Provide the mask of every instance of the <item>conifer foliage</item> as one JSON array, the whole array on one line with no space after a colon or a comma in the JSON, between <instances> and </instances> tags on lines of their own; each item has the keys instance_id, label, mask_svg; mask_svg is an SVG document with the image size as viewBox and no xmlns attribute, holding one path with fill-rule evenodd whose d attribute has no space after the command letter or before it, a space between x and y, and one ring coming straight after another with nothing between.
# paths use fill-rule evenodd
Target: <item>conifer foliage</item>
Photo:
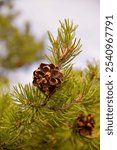
<instances>
[{"instance_id":1,"label":"conifer foliage","mask_svg":"<svg viewBox=\"0 0 117 150\"><path fill-rule=\"evenodd\" d=\"M49 60L48 64L41 63L33 73L33 85L29 84L24 86L20 85L14 87L14 92L12 96L6 95L2 95L0 98L0 103L3 105L0 105L0 150L82 150L99 150L99 69L98 65L94 64L89 64L86 69L82 70L72 70L72 61L81 51L81 40L76 38L75 34L77 27L73 23L66 19L62 23L60 20L60 27L56 38L54 38L52 34L48 32L49 39L51 44L50 51L51 49L51 55L45 57Z\"/></svg>"}]
</instances>

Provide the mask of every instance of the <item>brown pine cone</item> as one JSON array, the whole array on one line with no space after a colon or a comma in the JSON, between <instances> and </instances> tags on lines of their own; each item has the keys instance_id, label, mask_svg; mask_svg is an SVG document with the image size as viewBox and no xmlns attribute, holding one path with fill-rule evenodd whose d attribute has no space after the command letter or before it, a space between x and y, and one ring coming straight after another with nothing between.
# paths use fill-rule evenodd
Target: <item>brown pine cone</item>
<instances>
[{"instance_id":1,"label":"brown pine cone","mask_svg":"<svg viewBox=\"0 0 117 150\"><path fill-rule=\"evenodd\" d=\"M33 72L33 85L37 87L44 93L48 95L54 93L54 92L58 86L59 88L61 84L61 82L63 79L63 74L60 72L59 67L58 67L53 64L47 64L41 63L39 68Z\"/></svg>"},{"instance_id":2,"label":"brown pine cone","mask_svg":"<svg viewBox=\"0 0 117 150\"><path fill-rule=\"evenodd\" d=\"M86 117L82 114L80 114L76 121L76 126L77 130L81 136L82 135L87 136L88 135L92 135L92 132L95 126L95 122L94 117L90 114Z\"/></svg>"}]
</instances>

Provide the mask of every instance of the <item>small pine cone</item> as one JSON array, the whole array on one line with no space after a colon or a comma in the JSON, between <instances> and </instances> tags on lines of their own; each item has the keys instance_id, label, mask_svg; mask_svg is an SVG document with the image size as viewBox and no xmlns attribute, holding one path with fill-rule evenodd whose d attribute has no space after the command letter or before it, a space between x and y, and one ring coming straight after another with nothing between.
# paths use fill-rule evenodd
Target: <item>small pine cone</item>
<instances>
[{"instance_id":1,"label":"small pine cone","mask_svg":"<svg viewBox=\"0 0 117 150\"><path fill-rule=\"evenodd\" d=\"M54 93L54 91L55 91L58 86L59 88L63 79L63 74L60 72L59 67L58 67L53 64L47 64L41 63L39 68L34 71L33 74L33 85L37 87L44 93L48 95Z\"/></svg>"},{"instance_id":2,"label":"small pine cone","mask_svg":"<svg viewBox=\"0 0 117 150\"><path fill-rule=\"evenodd\" d=\"M85 136L90 135L91 137L92 133L93 129L94 129L95 125L94 117L90 114L86 117L82 114L80 114L77 119L76 121L76 125L77 131L78 131L80 135L84 135Z\"/></svg>"}]
</instances>

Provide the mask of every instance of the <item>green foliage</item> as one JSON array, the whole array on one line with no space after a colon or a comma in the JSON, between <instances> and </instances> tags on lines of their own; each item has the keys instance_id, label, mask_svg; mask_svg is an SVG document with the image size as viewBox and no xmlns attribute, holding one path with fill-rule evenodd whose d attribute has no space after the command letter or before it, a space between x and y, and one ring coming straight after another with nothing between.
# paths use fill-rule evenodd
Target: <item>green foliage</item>
<instances>
[{"instance_id":1,"label":"green foliage","mask_svg":"<svg viewBox=\"0 0 117 150\"><path fill-rule=\"evenodd\" d=\"M0 75L0 88L7 84L8 84L8 79L6 78L2 75Z\"/></svg>"},{"instance_id":2,"label":"green foliage","mask_svg":"<svg viewBox=\"0 0 117 150\"><path fill-rule=\"evenodd\" d=\"M61 68L63 68L67 66L68 67L70 63L81 51L80 49L82 45L81 46L80 38L78 41L77 38L75 36L75 32L77 28L77 26L72 23L74 22L70 22L68 18L68 20L65 19L64 22L59 21L61 26L58 30L58 34L56 40L50 32L48 32L48 36L52 46L50 48L51 53L52 51L52 55L49 59L48 56L46 56L49 60L51 63L58 65Z\"/></svg>"},{"instance_id":3,"label":"green foliage","mask_svg":"<svg viewBox=\"0 0 117 150\"><path fill-rule=\"evenodd\" d=\"M3 140L5 144L4 144L7 149L18 149L22 150L26 149L31 150L38 150L36 149L43 150L50 149L72 150L70 149L78 150L82 148L84 150L98 150L99 146L99 87L99 80L95 78L93 80L89 80L89 74L87 70L82 71L72 71L72 74L70 80L63 84L61 88L56 91L49 99L45 106L43 104L46 100L46 96L33 86L29 85L24 86L20 85L17 87L15 87L14 96L14 104L13 104L7 108L7 115L4 115L2 122L6 128L5 129L9 134L10 132L10 137L8 136ZM74 123L76 119L81 112L87 114L92 113L95 117L96 123L96 127L94 131L93 130L93 135L88 137L82 136L78 133L74 132ZM5 141L11 141L7 143ZM91 67L94 68L96 67Z\"/></svg>"},{"instance_id":4,"label":"green foliage","mask_svg":"<svg viewBox=\"0 0 117 150\"><path fill-rule=\"evenodd\" d=\"M12 95L2 95L0 98L0 105L1 103L0 112L0 150L38 150L95 150L99 150L99 112L100 92L99 69L98 64L92 65L92 63L88 64L86 69L82 70L72 70L72 66L71 62L74 57L80 53L80 46L81 48L80 40L76 43L77 39L74 39L72 33L76 30L76 26L69 22L70 21L66 19L64 23L60 22L62 27L58 30L58 36L56 41L49 32L49 38L51 42L52 46L51 48L52 52L52 56L48 57L50 62L60 67L63 72L64 79L67 82L62 82L62 84L53 94L48 96L43 93L36 87L32 85L28 84L23 87L20 83L18 86L14 87L14 91ZM76 128L75 124L77 117L82 113L86 115L92 114L95 119L96 125L91 135L81 135ZM66 48L62 48L62 44L66 44ZM60 59L63 57L65 59ZM62 54L66 53L66 55Z\"/></svg>"},{"instance_id":5,"label":"green foliage","mask_svg":"<svg viewBox=\"0 0 117 150\"><path fill-rule=\"evenodd\" d=\"M12 98L11 100L11 97L7 94L1 94L0 97L0 150L3 150L4 148L4 143L7 143L8 142L7 139L9 137L9 133L8 135L6 125L3 124L3 119L4 121L6 117L6 113L7 113L11 103Z\"/></svg>"},{"instance_id":6,"label":"green foliage","mask_svg":"<svg viewBox=\"0 0 117 150\"><path fill-rule=\"evenodd\" d=\"M64 73L64 77L65 81L69 78L70 73L72 69L72 63L71 63L74 58L79 54L80 54L81 50L80 50L82 46L81 41L79 38L78 41L76 37L75 36L75 32L77 28L77 25L74 25L73 22L70 22L69 19L65 19L64 22L59 21L60 23L60 28L58 29L58 33L56 38L55 39L51 33L52 32L48 32L49 42L50 40L51 46L49 49L49 50L52 54L51 56L45 55L45 56L49 61L49 62L54 64L58 66Z\"/></svg>"}]
</instances>

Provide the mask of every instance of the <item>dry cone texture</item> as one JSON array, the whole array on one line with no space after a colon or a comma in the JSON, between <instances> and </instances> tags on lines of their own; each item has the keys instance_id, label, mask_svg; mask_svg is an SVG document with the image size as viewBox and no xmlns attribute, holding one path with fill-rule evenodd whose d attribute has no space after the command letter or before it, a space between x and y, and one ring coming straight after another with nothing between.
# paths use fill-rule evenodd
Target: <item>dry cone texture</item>
<instances>
[{"instance_id":1,"label":"dry cone texture","mask_svg":"<svg viewBox=\"0 0 117 150\"><path fill-rule=\"evenodd\" d=\"M77 129L79 133L80 134L85 136L88 135L92 135L92 132L95 126L95 121L92 115L90 114L86 117L82 114L81 113L77 119L76 124Z\"/></svg>"},{"instance_id":2,"label":"dry cone texture","mask_svg":"<svg viewBox=\"0 0 117 150\"><path fill-rule=\"evenodd\" d=\"M55 92L56 88L60 87L61 83L63 79L63 74L60 72L59 67L58 67L53 64L47 64L41 63L39 68L33 72L33 85L39 88L41 91L47 95L51 94Z\"/></svg>"}]
</instances>

